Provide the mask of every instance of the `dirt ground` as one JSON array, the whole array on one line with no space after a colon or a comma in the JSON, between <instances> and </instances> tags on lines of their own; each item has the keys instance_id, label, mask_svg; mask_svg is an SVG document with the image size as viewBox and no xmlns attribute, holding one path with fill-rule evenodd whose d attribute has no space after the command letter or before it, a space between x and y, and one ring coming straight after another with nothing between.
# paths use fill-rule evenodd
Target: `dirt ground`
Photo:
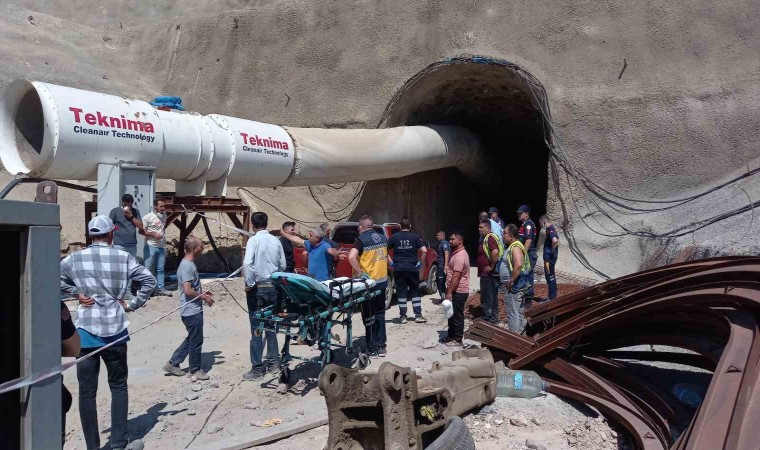
<instances>
[{"instance_id":1,"label":"dirt ground","mask_svg":"<svg viewBox=\"0 0 760 450\"><path fill-rule=\"evenodd\" d=\"M258 431L265 420L279 417L285 423L326 414L326 408L317 385L319 365L292 362L293 378L291 389L286 395L277 394L276 375L259 382L242 381L241 375L250 368L248 343L250 336L242 278L225 281L224 286L211 280L204 280L204 286L214 291L217 302L212 308L204 308L205 322L202 367L212 376L208 382L193 382L189 379L165 375L161 368L184 337L185 331L178 316L173 315L134 335L129 343L129 384L130 404L128 429L130 440L142 439L148 449L204 448L210 443ZM595 413L584 406L568 403L552 395L536 399L501 399L467 420L481 448L522 448L527 438L537 440L553 448L569 448L565 430ZM427 324L408 323L404 325L397 323L398 311L395 305L387 313L388 361L426 371L435 360L450 360L449 349L437 344L440 333L446 331L446 325L441 308L432 304L428 295L423 301L423 314L429 319ZM78 413L76 372L74 368L64 373L64 382L76 399L67 416L66 450L85 449ZM132 332L178 306L178 301L176 297L153 297L144 308L130 314ZM328 427L324 426L271 444L269 448L323 448L327 437ZM98 408L103 445L107 445L110 429L110 402L105 369L102 369L98 396ZM293 355L316 358L318 352L302 345L292 347ZM522 416L529 424L523 427L510 424L510 419ZM363 337L358 314L354 319L355 336ZM345 341L345 331L339 327L336 332ZM384 359L372 362L378 366ZM473 287L477 280L473 275Z\"/></svg>"}]
</instances>

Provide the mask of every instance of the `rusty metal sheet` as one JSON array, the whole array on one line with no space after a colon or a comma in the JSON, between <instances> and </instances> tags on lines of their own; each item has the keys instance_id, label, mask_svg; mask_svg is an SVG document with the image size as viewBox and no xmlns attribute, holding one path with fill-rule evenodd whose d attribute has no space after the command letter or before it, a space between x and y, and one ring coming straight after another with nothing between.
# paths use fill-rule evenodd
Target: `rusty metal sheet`
<instances>
[{"instance_id":1,"label":"rusty metal sheet","mask_svg":"<svg viewBox=\"0 0 760 450\"><path fill-rule=\"evenodd\" d=\"M536 306L525 312L530 322L527 336L520 336L496 326L477 321L468 328L467 336L482 343L513 368L528 368L555 375L564 381L552 380L547 390L595 405L631 431L638 448L758 450L760 439L760 312L760 257L721 257L663 267L609 281ZM624 363L610 358L665 361L715 370L703 403L693 415L667 392L628 371ZM656 343L691 349L695 354L610 350L630 345Z\"/></svg>"}]
</instances>

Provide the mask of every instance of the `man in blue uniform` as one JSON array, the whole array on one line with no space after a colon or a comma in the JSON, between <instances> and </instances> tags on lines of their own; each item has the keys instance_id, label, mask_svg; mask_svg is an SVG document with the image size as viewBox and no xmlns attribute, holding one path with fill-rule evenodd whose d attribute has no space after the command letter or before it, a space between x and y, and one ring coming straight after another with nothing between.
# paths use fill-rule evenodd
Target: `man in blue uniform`
<instances>
[{"instance_id":1,"label":"man in blue uniform","mask_svg":"<svg viewBox=\"0 0 760 450\"><path fill-rule=\"evenodd\" d=\"M401 230L390 237L388 241L388 248L393 250L394 254L390 264L394 271L400 316L400 323L407 323L407 301L411 298L416 323L425 323L426 319L422 315L419 271L421 267L420 261L425 258L427 249L418 235L411 231L410 219L403 217L400 222Z\"/></svg>"},{"instance_id":2,"label":"man in blue uniform","mask_svg":"<svg viewBox=\"0 0 760 450\"><path fill-rule=\"evenodd\" d=\"M518 234L518 238L527 251L530 264L529 288L526 295L529 300L534 296L534 271L537 258L536 226L530 217L530 208L526 205L522 205L517 209L518 218L521 222Z\"/></svg>"},{"instance_id":3,"label":"man in blue uniform","mask_svg":"<svg viewBox=\"0 0 760 450\"><path fill-rule=\"evenodd\" d=\"M551 300L557 297L557 285L555 273L555 267L558 256L559 242L559 238L555 227L546 214L539 219L541 226L545 231L546 235L543 248L543 256L545 273L548 289L548 299Z\"/></svg>"},{"instance_id":4,"label":"man in blue uniform","mask_svg":"<svg viewBox=\"0 0 760 450\"><path fill-rule=\"evenodd\" d=\"M435 236L438 240L437 259L437 268L436 279L437 287L441 302L445 300L446 292L446 281L450 255L451 253L451 247L444 230L439 230Z\"/></svg>"}]
</instances>

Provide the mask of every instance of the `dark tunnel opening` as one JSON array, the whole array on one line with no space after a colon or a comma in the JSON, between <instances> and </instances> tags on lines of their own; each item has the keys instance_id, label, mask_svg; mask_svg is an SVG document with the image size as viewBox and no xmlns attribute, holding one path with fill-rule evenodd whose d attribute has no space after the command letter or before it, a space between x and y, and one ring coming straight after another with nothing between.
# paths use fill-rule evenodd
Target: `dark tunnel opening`
<instances>
[{"instance_id":1,"label":"dark tunnel opening","mask_svg":"<svg viewBox=\"0 0 760 450\"><path fill-rule=\"evenodd\" d=\"M546 212L549 150L546 141L542 115L535 99L546 95L539 82L516 65L504 61L475 57L461 57L433 64L412 77L397 93L387 106L380 127L408 125L456 125L468 128L479 136L489 157L488 163L497 166L497 175L488 180L471 180L454 168L419 173L403 178L373 181L368 183L354 215L372 212L376 222L396 222L404 215L410 217L414 229L434 245L434 235L438 229L463 231L468 252L474 257L478 240L477 224L478 213L493 206L499 208L501 218L507 223L519 224L515 210L522 204L529 204L534 222Z\"/></svg>"}]
</instances>

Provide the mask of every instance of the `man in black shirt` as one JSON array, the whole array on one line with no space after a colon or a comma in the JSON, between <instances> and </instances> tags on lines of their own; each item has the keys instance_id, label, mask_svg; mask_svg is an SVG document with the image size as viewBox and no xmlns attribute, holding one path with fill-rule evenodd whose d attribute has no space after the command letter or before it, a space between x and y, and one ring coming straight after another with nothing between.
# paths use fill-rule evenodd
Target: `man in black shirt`
<instances>
[{"instance_id":1,"label":"man in black shirt","mask_svg":"<svg viewBox=\"0 0 760 450\"><path fill-rule=\"evenodd\" d=\"M279 239L281 243L285 254L286 264L285 272L295 273L295 269L294 250L293 243L288 239L285 236L281 235ZM281 229L282 234L295 234L295 222L289 221L283 223Z\"/></svg>"},{"instance_id":2,"label":"man in black shirt","mask_svg":"<svg viewBox=\"0 0 760 450\"><path fill-rule=\"evenodd\" d=\"M132 195L125 193L122 197L122 203L121 207L114 208L109 212L109 217L116 227L114 230L113 245L122 247L126 251L136 258L137 256L136 248L137 244L136 235L136 230L143 230L143 224L140 212L137 208L133 207L134 199Z\"/></svg>"},{"instance_id":3,"label":"man in black shirt","mask_svg":"<svg viewBox=\"0 0 760 450\"><path fill-rule=\"evenodd\" d=\"M407 323L407 302L411 297L416 323L425 323L426 319L422 316L419 272L421 267L420 257L424 258L427 250L419 236L411 230L410 220L405 216L400 220L401 230L388 239L388 248L393 250L393 257L390 264L393 269L397 292L401 324Z\"/></svg>"}]
</instances>

